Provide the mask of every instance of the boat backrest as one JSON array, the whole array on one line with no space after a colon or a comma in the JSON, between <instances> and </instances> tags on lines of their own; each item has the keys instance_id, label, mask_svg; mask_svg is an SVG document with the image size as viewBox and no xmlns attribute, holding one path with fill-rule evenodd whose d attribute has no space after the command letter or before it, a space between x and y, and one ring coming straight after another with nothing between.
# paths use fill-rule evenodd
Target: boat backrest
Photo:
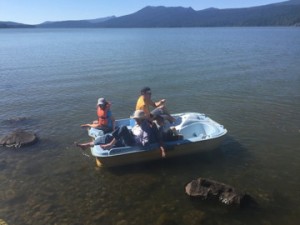
<instances>
[{"instance_id":1,"label":"boat backrest","mask_svg":"<svg viewBox=\"0 0 300 225\"><path fill-rule=\"evenodd\" d=\"M125 118L127 119L122 119L116 120L116 127L123 126L129 126L130 124L130 118Z\"/></svg>"},{"instance_id":2,"label":"boat backrest","mask_svg":"<svg viewBox=\"0 0 300 225\"><path fill-rule=\"evenodd\" d=\"M94 128L90 128L88 131L89 136L94 137L92 138L96 138L100 136L103 136L104 134L103 130L98 129Z\"/></svg>"},{"instance_id":3,"label":"boat backrest","mask_svg":"<svg viewBox=\"0 0 300 225\"><path fill-rule=\"evenodd\" d=\"M134 127L136 123L135 119L133 119L131 118L129 122L129 126L132 127Z\"/></svg>"}]
</instances>

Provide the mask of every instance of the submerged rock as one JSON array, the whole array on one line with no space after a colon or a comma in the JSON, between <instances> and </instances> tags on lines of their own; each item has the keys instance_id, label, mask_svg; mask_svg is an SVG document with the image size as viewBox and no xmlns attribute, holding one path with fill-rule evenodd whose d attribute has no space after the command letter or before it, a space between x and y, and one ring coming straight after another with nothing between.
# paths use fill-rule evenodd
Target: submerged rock
<instances>
[{"instance_id":1,"label":"submerged rock","mask_svg":"<svg viewBox=\"0 0 300 225\"><path fill-rule=\"evenodd\" d=\"M33 133L19 129L17 130L16 130L11 133L0 138L0 146L12 147L16 147L16 148L24 146L34 144L37 140L37 136Z\"/></svg>"},{"instance_id":2,"label":"submerged rock","mask_svg":"<svg viewBox=\"0 0 300 225\"><path fill-rule=\"evenodd\" d=\"M223 203L227 205L237 205L241 207L252 206L256 205L256 204L253 198L249 195L241 192L229 185L212 180L204 178L199 178L197 179L192 181L185 186L185 190L188 195L192 197L196 197L205 199L210 198L216 198Z\"/></svg>"}]
</instances>

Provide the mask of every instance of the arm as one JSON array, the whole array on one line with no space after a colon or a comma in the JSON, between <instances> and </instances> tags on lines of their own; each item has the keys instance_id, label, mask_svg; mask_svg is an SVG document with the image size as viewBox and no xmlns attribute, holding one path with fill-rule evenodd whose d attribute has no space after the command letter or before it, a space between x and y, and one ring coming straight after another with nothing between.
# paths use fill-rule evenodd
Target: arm
<instances>
[{"instance_id":1,"label":"arm","mask_svg":"<svg viewBox=\"0 0 300 225\"><path fill-rule=\"evenodd\" d=\"M149 100L145 100L145 103L155 108L161 106L162 104L163 106L166 100L164 99L162 99L156 102L153 102L150 98Z\"/></svg>"},{"instance_id":2,"label":"arm","mask_svg":"<svg viewBox=\"0 0 300 225\"><path fill-rule=\"evenodd\" d=\"M164 105L164 104L166 100L164 99L162 99L154 103L156 108L157 107Z\"/></svg>"},{"instance_id":3,"label":"arm","mask_svg":"<svg viewBox=\"0 0 300 225\"><path fill-rule=\"evenodd\" d=\"M98 123L94 123L92 124L83 124L80 126L84 128L87 127L95 128L99 126Z\"/></svg>"},{"instance_id":4,"label":"arm","mask_svg":"<svg viewBox=\"0 0 300 225\"><path fill-rule=\"evenodd\" d=\"M145 99L146 106L147 105L151 106L155 108L158 106L156 106L156 102L154 102L150 99Z\"/></svg>"}]
</instances>

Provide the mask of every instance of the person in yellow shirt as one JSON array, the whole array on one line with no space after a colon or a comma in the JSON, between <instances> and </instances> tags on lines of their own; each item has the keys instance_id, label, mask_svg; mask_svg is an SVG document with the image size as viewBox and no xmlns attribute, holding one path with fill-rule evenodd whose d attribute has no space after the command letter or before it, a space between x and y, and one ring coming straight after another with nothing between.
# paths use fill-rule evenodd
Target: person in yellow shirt
<instances>
[{"instance_id":1,"label":"person in yellow shirt","mask_svg":"<svg viewBox=\"0 0 300 225\"><path fill-rule=\"evenodd\" d=\"M169 112L165 106L166 99L162 99L156 102L154 102L151 98L152 93L150 87L145 87L141 89L141 94L137 101L135 110L142 110L144 111L147 118L149 119L158 115L160 115L164 117L171 122L171 123L175 121L175 118L172 117ZM150 106L151 106L155 109L151 111L150 111Z\"/></svg>"}]
</instances>

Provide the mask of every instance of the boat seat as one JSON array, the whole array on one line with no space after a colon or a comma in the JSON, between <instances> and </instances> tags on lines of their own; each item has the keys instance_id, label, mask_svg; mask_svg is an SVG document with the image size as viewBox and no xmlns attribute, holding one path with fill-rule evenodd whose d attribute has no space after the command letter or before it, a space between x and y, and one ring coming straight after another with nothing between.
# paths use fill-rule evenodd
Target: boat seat
<instances>
[{"instance_id":1,"label":"boat seat","mask_svg":"<svg viewBox=\"0 0 300 225\"><path fill-rule=\"evenodd\" d=\"M184 137L184 139L186 139L198 137L206 137L207 135L206 130L204 128L203 124L198 122L199 123L188 124L190 125L185 126L179 130L179 134L183 135Z\"/></svg>"},{"instance_id":2,"label":"boat seat","mask_svg":"<svg viewBox=\"0 0 300 225\"><path fill-rule=\"evenodd\" d=\"M96 138L100 136L104 135L104 134L103 130L95 128L90 128L88 131L89 136L90 136L94 138Z\"/></svg>"}]
</instances>

